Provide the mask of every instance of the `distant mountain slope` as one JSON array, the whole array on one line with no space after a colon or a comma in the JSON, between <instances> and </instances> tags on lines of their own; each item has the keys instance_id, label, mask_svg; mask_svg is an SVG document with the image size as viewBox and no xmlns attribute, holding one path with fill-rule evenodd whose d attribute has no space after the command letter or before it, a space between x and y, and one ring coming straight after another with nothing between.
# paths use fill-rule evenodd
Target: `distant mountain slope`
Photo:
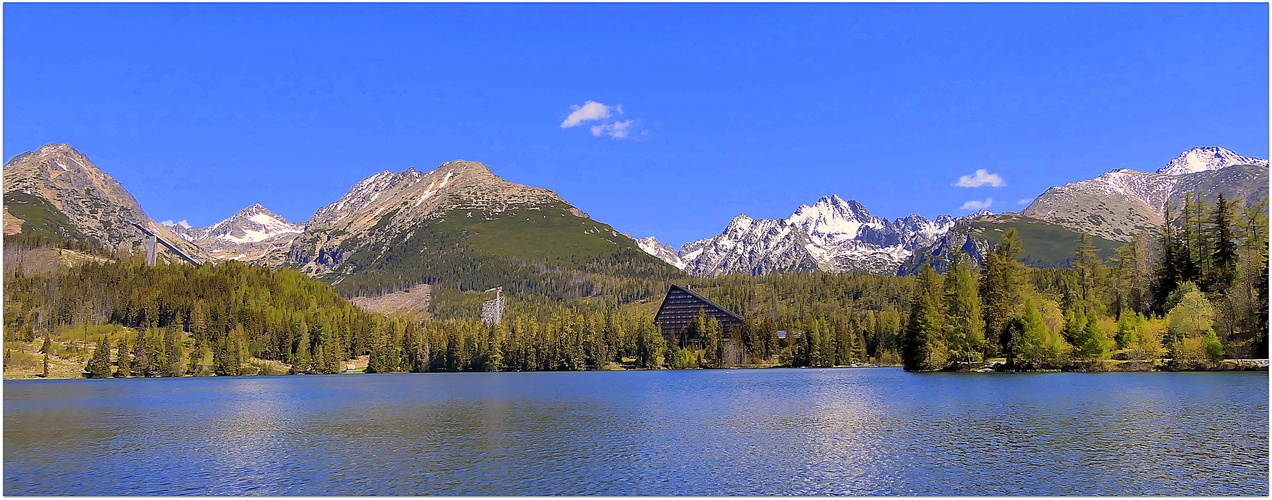
<instances>
[{"instance_id":1,"label":"distant mountain slope","mask_svg":"<svg viewBox=\"0 0 1272 500\"><path fill-rule=\"evenodd\" d=\"M1143 172L1127 169L1118 169L1092 179L1050 188L1030 204L1021 214L1027 216L1052 222L1074 230L1118 241L1128 241L1137 233L1157 227L1163 223L1167 204L1177 209L1182 206L1188 193L1201 193L1206 200L1212 201L1222 192L1230 199L1240 199L1251 204L1268 196L1268 161L1241 156L1223 148L1198 148L1186 152L1156 173ZM1252 164L1233 163L1238 161Z\"/></svg>"},{"instance_id":2,"label":"distant mountain slope","mask_svg":"<svg viewBox=\"0 0 1272 500\"><path fill-rule=\"evenodd\" d=\"M236 214L205 229L201 229L182 225L170 225L166 227L188 241L194 242L207 251L211 257L220 260L235 260L280 266L292 241L304 231L304 225L292 223L261 205L257 204L241 210Z\"/></svg>"},{"instance_id":3,"label":"distant mountain slope","mask_svg":"<svg viewBox=\"0 0 1272 500\"><path fill-rule=\"evenodd\" d=\"M142 243L147 237L131 224L136 223L153 231L166 241L193 257L205 259L209 256L198 246L183 239L166 227L156 223L145 214L132 195L112 177L104 172L85 156L66 144L48 144L35 151L19 154L5 163L3 184L6 235L18 232L46 235L57 239L90 242L110 248L128 251L144 251Z\"/></svg>"},{"instance_id":4,"label":"distant mountain slope","mask_svg":"<svg viewBox=\"0 0 1272 500\"><path fill-rule=\"evenodd\" d=\"M1014 228L1019 232L1023 250L1017 260L1034 268L1068 268L1076 258L1081 234L1058 224L1008 212L962 220L932 245L918 250L901 264L897 271L898 275L914 275L925 261L941 272L945 272L950 253L957 250L968 256L978 265L983 264L985 254L998 244L1008 229ZM1100 237L1093 237L1093 243L1099 250L1101 258L1108 259L1114 256L1116 249L1124 243Z\"/></svg>"},{"instance_id":5,"label":"distant mountain slope","mask_svg":"<svg viewBox=\"0 0 1272 500\"><path fill-rule=\"evenodd\" d=\"M941 215L935 221L916 215L889 221L872 215L862 204L833 195L821 198L813 205L800 205L792 215L784 219L754 219L744 214L735 217L720 235L686 244L676 254L669 253L670 247L651 238L641 238L641 248L696 276L713 276L736 273L756 275L792 270L819 270L837 272L893 273L899 264L916 249L932 244L955 224L956 218Z\"/></svg>"},{"instance_id":6,"label":"distant mountain slope","mask_svg":"<svg viewBox=\"0 0 1272 500\"><path fill-rule=\"evenodd\" d=\"M418 283L443 284L464 289L481 289L502 285L512 292L538 287L559 295L590 295L579 283L544 282L561 279L586 281L586 274L612 276L675 276L678 271L640 250L636 243L566 202L552 190L506 182L481 163L455 160L430 171L380 172L356 184L340 199L318 210L308 223L306 231L290 245L285 263L332 283L344 294L371 295L406 289Z\"/></svg>"}]
</instances>

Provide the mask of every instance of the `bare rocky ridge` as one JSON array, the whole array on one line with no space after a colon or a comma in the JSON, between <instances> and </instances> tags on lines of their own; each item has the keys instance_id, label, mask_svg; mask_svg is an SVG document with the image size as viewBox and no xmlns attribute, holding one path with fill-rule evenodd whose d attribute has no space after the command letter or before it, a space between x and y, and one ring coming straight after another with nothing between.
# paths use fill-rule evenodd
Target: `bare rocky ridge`
<instances>
[{"instance_id":1,"label":"bare rocky ridge","mask_svg":"<svg viewBox=\"0 0 1272 500\"><path fill-rule=\"evenodd\" d=\"M59 230L65 232L76 231L104 245L128 252L145 249L141 245L147 237L130 223L136 223L148 228L169 243L195 258L206 259L209 255L196 245L183 239L147 216L130 193L112 177L101 170L86 157L67 144L48 144L35 151L19 154L4 165L5 219L6 234L15 229L21 230L21 226L12 222L17 216L11 213L11 204L21 196L33 196L44 200L54 209L67 217L69 228Z\"/></svg>"}]
</instances>

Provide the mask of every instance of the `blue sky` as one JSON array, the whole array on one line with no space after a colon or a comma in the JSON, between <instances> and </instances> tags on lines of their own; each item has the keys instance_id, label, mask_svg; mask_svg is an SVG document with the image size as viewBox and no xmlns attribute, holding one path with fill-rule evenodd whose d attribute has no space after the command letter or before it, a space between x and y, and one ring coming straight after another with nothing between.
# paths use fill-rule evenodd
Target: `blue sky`
<instances>
[{"instance_id":1,"label":"blue sky","mask_svg":"<svg viewBox=\"0 0 1272 500\"><path fill-rule=\"evenodd\" d=\"M70 143L122 183L155 220L184 220L203 228L259 202L292 221L302 221L378 170L429 169L454 159L481 161L509 181L550 188L594 217L636 237L654 235L674 245L716 234L737 214L779 219L827 194L860 201L877 217L968 215L968 202L992 200L990 211L1015 211L1050 186L1086 179L1117 167L1153 171L1192 146L1224 146L1246 156L1268 157L1268 4L22 4L6 3L4 9L4 158L53 142ZM979 171L999 185L956 186ZM599 118L563 128L575 108Z\"/></svg>"}]
</instances>

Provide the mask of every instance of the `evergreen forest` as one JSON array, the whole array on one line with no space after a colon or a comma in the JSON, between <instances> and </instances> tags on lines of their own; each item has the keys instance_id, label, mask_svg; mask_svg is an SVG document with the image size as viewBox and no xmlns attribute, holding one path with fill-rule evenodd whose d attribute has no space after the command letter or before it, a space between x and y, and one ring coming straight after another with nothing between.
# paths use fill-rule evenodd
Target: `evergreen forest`
<instances>
[{"instance_id":1,"label":"evergreen forest","mask_svg":"<svg viewBox=\"0 0 1272 500\"><path fill-rule=\"evenodd\" d=\"M981 265L957 253L941 263L944 276L925 263L916 277L804 272L698 278L664 272L644 274L614 262L594 262L569 272L507 273L506 266L493 266L499 276L481 276L482 266L436 276L429 313L386 315L360 310L329 286L290 269L273 269L231 261L201 265L171 264L145 265L139 257L104 258L103 253L43 236L16 235L5 238L4 321L5 369L49 369L50 360L78 363L83 376L98 378L345 372L360 357L367 372L502 371L810 366L897 365L917 371L974 369L992 364L999 369L1206 369L1231 358L1267 358L1268 228L1266 201L1249 208L1220 196L1212 205L1192 196L1158 231L1138 235L1105 261L1089 237L1082 236L1072 268L1035 270L1019 262L1021 236L1010 229ZM690 334L702 342L669 346L652 320L663 294L671 283L683 285L744 317L743 327L727 336L716 321L700 314ZM502 322L490 326L477 319L484 287L508 283L507 309ZM84 256L71 266L7 265L16 254L35 256L40 250ZM458 253L437 262L461 269Z\"/></svg>"}]
</instances>

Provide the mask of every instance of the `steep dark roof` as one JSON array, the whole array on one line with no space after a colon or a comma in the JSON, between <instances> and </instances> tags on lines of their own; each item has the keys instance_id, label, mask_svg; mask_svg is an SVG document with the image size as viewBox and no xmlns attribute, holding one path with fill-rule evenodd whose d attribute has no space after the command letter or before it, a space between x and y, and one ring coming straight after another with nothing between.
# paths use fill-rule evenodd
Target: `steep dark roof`
<instances>
[{"instance_id":1,"label":"steep dark roof","mask_svg":"<svg viewBox=\"0 0 1272 500\"><path fill-rule=\"evenodd\" d=\"M706 298L692 291L691 289L673 284L669 288L667 295L664 297L664 301L660 304L659 311L662 311L672 291L677 290L682 291L716 309L739 322L745 321L736 314Z\"/></svg>"}]
</instances>

